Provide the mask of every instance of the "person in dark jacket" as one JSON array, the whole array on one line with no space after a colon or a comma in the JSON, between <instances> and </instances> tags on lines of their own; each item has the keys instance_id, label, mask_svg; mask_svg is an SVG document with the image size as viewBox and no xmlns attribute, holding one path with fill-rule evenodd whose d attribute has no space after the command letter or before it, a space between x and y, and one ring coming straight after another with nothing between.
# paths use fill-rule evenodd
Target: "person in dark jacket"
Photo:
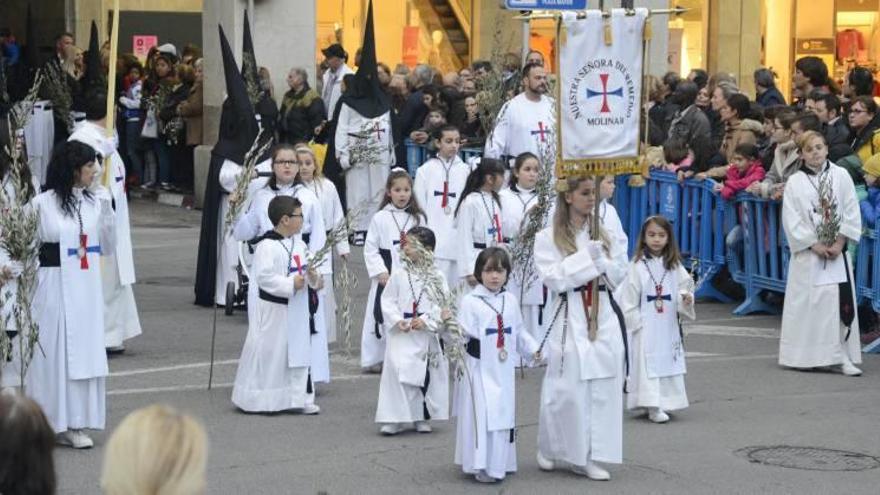
<instances>
[{"instance_id":1,"label":"person in dark jacket","mask_svg":"<svg viewBox=\"0 0 880 495\"><path fill-rule=\"evenodd\" d=\"M760 68L755 71L753 76L757 94L756 103L763 108L767 108L776 105L786 105L785 98L776 86L775 81L775 74L770 69L764 68Z\"/></svg>"},{"instance_id":2,"label":"person in dark jacket","mask_svg":"<svg viewBox=\"0 0 880 495\"><path fill-rule=\"evenodd\" d=\"M806 109L818 117L822 125L821 131L825 138L829 149L828 157L832 162L836 162L842 157L852 154L851 143L851 131L845 118L842 118L840 99L835 95L819 90L815 90L807 97Z\"/></svg>"},{"instance_id":3,"label":"person in dark jacket","mask_svg":"<svg viewBox=\"0 0 880 495\"><path fill-rule=\"evenodd\" d=\"M695 104L698 91L696 83L686 80L677 83L676 89L668 99L672 104L681 109L674 113L669 127L668 138L681 138L694 153L694 162L701 170L710 154L711 130L708 118Z\"/></svg>"},{"instance_id":4,"label":"person in dark jacket","mask_svg":"<svg viewBox=\"0 0 880 495\"><path fill-rule=\"evenodd\" d=\"M316 91L309 86L306 69L300 68L292 68L289 73L287 79L290 90L285 93L280 107L278 127L280 142L291 144L303 141L311 141L315 136L315 132L322 123L325 112L324 102Z\"/></svg>"}]
</instances>

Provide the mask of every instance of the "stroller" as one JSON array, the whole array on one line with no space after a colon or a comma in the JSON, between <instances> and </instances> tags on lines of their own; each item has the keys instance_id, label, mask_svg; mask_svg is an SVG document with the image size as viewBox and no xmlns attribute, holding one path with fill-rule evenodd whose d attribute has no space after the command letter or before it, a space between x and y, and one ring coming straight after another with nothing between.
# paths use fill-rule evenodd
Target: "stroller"
<instances>
[{"instance_id":1,"label":"stroller","mask_svg":"<svg viewBox=\"0 0 880 495\"><path fill-rule=\"evenodd\" d=\"M238 263L235 269L238 283L231 281L227 283L226 292L226 299L227 303L224 311L227 316L233 315L236 308L247 307L248 292L250 273L253 261L253 256L255 249L251 241L242 241L238 243Z\"/></svg>"}]
</instances>

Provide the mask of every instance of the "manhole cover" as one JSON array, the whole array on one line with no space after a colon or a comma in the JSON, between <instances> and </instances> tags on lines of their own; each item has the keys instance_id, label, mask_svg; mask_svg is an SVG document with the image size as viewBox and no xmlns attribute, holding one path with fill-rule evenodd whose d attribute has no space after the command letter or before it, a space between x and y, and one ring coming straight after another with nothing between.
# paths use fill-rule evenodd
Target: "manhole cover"
<instances>
[{"instance_id":1,"label":"manhole cover","mask_svg":"<svg viewBox=\"0 0 880 495\"><path fill-rule=\"evenodd\" d=\"M762 464L796 469L822 471L861 471L880 467L880 458L855 452L813 447L781 446L759 446L745 448L736 452L744 456L751 462Z\"/></svg>"}]
</instances>

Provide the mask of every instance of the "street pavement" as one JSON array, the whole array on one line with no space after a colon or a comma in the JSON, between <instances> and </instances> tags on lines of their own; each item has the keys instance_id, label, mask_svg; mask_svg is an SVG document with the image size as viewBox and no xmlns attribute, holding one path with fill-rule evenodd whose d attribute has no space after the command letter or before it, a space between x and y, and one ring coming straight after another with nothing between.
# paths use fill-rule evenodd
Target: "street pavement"
<instances>
[{"instance_id":1,"label":"street pavement","mask_svg":"<svg viewBox=\"0 0 880 495\"><path fill-rule=\"evenodd\" d=\"M130 411L154 403L167 403L201 418L209 434L208 490L210 494L246 494L546 493L717 493L880 494L880 358L865 354L864 376L852 379L832 372L801 372L781 369L776 364L779 316L732 317L733 305L703 302L697 304L698 321L685 327L688 356L687 388L692 407L678 413L665 425L653 425L643 416L627 415L624 421L624 464L610 466L611 482L597 482L566 472L540 472L535 459L539 394L543 369L529 369L517 381L518 471L500 484L480 485L453 464L455 421L436 423L432 434L405 433L395 437L381 437L373 420L380 377L360 373L357 358L361 318L368 288L360 250L353 252L352 265L361 278L354 300L354 324L350 353L339 343L331 349L332 383L317 386L321 415L250 415L239 412L230 401L231 385L247 328L245 313L217 314L216 361L213 390L207 391L213 310L192 305L200 212L135 200L131 207L138 280L135 290L144 334L128 342L125 354L110 358L107 431L95 433L96 447L85 452L58 448L56 458L61 494L98 494L103 453L109 434ZM818 453L786 450L759 462L749 457L750 448L782 446L835 449L848 452L833 458ZM808 469L773 466L778 461Z\"/></svg>"}]
</instances>

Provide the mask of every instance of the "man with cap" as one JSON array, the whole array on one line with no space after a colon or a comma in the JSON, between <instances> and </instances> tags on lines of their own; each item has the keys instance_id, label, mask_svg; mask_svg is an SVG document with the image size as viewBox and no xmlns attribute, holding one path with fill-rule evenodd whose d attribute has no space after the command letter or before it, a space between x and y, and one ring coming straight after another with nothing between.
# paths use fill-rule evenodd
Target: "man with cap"
<instances>
[{"instance_id":1,"label":"man with cap","mask_svg":"<svg viewBox=\"0 0 880 495\"><path fill-rule=\"evenodd\" d=\"M363 245L372 214L378 210L380 191L384 190L387 177L395 162L393 121L391 111L390 99L381 87L378 76L373 23L372 3L370 3L364 37L361 63L349 86L346 81L346 92L340 99L338 119L335 125L334 141L336 162L344 175L347 208L364 208L368 214L362 215L354 226L354 244Z\"/></svg>"},{"instance_id":2,"label":"man with cap","mask_svg":"<svg viewBox=\"0 0 880 495\"><path fill-rule=\"evenodd\" d=\"M326 120L331 120L337 102L342 94L341 84L344 76L348 74L354 74L354 70L349 67L346 63L348 55L340 44L336 43L322 50L328 68L323 75L323 82L322 99L324 100L327 113Z\"/></svg>"},{"instance_id":3,"label":"man with cap","mask_svg":"<svg viewBox=\"0 0 880 495\"><path fill-rule=\"evenodd\" d=\"M215 304L224 305L233 303L226 300L226 284L236 282L234 267L237 263L236 244L230 232L223 238L225 216L229 206L229 193L234 189L237 178L242 173L245 155L252 146L259 132L253 106L250 101L243 77L236 64L233 53L222 29L219 25L221 48L227 95L222 107L217 145L213 148L204 197L195 289L195 304L210 307Z\"/></svg>"},{"instance_id":4,"label":"man with cap","mask_svg":"<svg viewBox=\"0 0 880 495\"><path fill-rule=\"evenodd\" d=\"M108 189L115 212L116 236L115 252L102 254L101 275L104 303L105 348L112 353L124 352L124 341L142 333L132 286L135 282L135 276L130 229L129 210L125 187L126 172L124 163L118 152L118 135L107 136L106 128L107 108L107 81L98 51L97 28L93 22L90 46L86 68L82 81L84 120L78 124L67 141L76 141L89 145L96 151L103 170L97 174L98 179L93 182L93 188Z\"/></svg>"}]
</instances>

